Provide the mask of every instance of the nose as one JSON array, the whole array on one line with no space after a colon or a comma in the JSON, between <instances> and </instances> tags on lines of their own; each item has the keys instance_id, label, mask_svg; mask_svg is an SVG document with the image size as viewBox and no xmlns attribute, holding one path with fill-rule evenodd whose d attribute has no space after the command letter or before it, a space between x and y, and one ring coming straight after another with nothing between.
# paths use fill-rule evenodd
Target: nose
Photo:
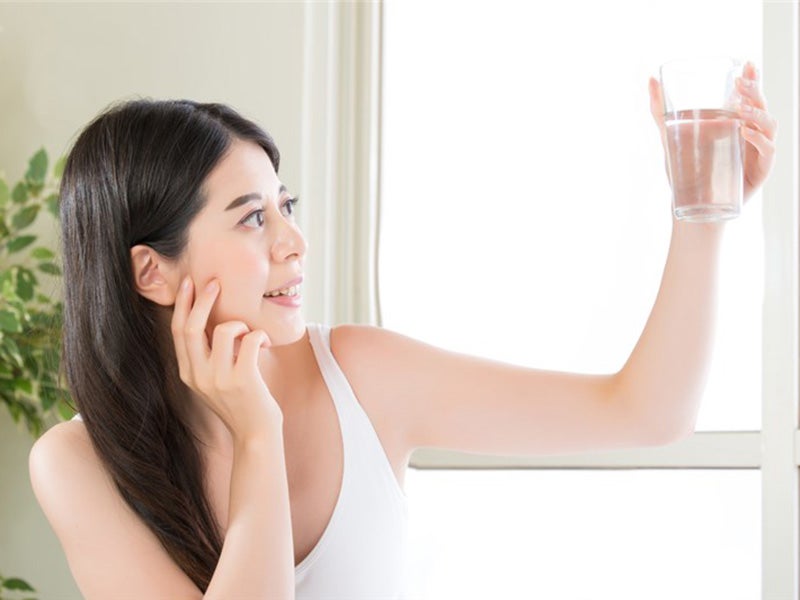
<instances>
[{"instance_id":1,"label":"nose","mask_svg":"<svg viewBox=\"0 0 800 600\"><path fill-rule=\"evenodd\" d=\"M296 223L291 220L283 219L278 219L280 229L277 236L274 240L271 250L273 260L277 262L281 262L294 257L302 259L306 253L307 245L305 238Z\"/></svg>"}]
</instances>

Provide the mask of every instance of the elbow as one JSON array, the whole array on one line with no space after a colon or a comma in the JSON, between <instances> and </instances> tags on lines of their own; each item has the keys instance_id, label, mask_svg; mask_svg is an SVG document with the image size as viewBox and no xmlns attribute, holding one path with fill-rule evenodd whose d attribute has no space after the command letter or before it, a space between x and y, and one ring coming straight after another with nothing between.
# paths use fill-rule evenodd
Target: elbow
<instances>
[{"instance_id":1,"label":"elbow","mask_svg":"<svg viewBox=\"0 0 800 600\"><path fill-rule=\"evenodd\" d=\"M685 440L691 437L695 431L695 424L692 422L687 424L683 424L680 427L676 426L666 427L662 425L651 429L650 441L652 446L668 446Z\"/></svg>"},{"instance_id":2,"label":"elbow","mask_svg":"<svg viewBox=\"0 0 800 600\"><path fill-rule=\"evenodd\" d=\"M644 389L639 381L620 371L611 380L609 395L626 406L633 422L637 424L639 443L648 446L666 446L685 440L694 434L697 414L696 408L700 401L695 401L681 405L670 401L668 394L661 393L654 397L650 388Z\"/></svg>"}]
</instances>

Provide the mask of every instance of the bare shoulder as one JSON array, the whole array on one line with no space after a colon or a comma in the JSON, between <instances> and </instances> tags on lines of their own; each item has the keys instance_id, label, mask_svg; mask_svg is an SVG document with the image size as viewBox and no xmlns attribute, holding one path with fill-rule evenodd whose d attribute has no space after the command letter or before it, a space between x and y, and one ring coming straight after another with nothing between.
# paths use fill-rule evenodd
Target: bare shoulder
<instances>
[{"instance_id":1,"label":"bare shoulder","mask_svg":"<svg viewBox=\"0 0 800 600\"><path fill-rule=\"evenodd\" d=\"M338 361L340 354L344 360L356 356L369 364L373 368L378 368L382 371L396 367L404 352L413 347L426 346L424 343L391 330L371 325L355 324L346 324L331 328L331 348L337 352L336 356ZM393 361L386 363L386 359L398 359L397 363Z\"/></svg>"},{"instance_id":2,"label":"bare shoulder","mask_svg":"<svg viewBox=\"0 0 800 600\"><path fill-rule=\"evenodd\" d=\"M388 385L395 379L401 379L403 374L407 372L408 353L419 348L422 343L396 332L376 326L357 324L347 324L331 328L330 340L332 353L346 372L369 382L382 382L387 392L391 389Z\"/></svg>"},{"instance_id":3,"label":"bare shoulder","mask_svg":"<svg viewBox=\"0 0 800 600\"><path fill-rule=\"evenodd\" d=\"M88 432L82 421L67 421L54 426L44 433L34 444L29 455L29 469L32 485L38 500L45 510L58 508L53 501L65 491L64 487L80 487L89 482L107 482L108 480L101 466L99 458L93 450Z\"/></svg>"},{"instance_id":4,"label":"bare shoulder","mask_svg":"<svg viewBox=\"0 0 800 600\"><path fill-rule=\"evenodd\" d=\"M194 584L175 564L149 529L126 504L95 451L85 424L79 421L69 421L54 426L36 441L29 455L29 470L32 487L40 505L62 546L74 578L83 596L88 599L119 597L124 592L125 597L166 597L199 598L201 594Z\"/></svg>"}]
</instances>

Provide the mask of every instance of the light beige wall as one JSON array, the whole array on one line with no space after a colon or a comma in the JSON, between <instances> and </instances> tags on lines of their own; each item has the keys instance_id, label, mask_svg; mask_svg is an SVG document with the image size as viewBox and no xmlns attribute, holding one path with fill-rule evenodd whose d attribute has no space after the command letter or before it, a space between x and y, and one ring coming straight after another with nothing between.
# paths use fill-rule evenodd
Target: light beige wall
<instances>
[{"instance_id":1,"label":"light beige wall","mask_svg":"<svg viewBox=\"0 0 800 600\"><path fill-rule=\"evenodd\" d=\"M14 182L24 173L27 159L43 145L53 157L66 151L82 126L112 101L130 97L181 98L228 103L265 127L276 140L282 154L281 177L291 191L300 185L302 83L304 6L298 2L271 2L260 4L0 4L0 169ZM0 405L0 573L25 577L40 590L40 599L79 598L59 546L33 497L28 480L26 459L32 440L16 427Z\"/></svg>"}]
</instances>

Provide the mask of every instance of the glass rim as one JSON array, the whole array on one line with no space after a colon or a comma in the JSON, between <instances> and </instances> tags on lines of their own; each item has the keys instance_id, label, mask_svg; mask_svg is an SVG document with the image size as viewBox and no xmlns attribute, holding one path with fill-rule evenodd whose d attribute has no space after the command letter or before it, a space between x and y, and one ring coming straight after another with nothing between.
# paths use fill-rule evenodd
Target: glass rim
<instances>
[{"instance_id":1,"label":"glass rim","mask_svg":"<svg viewBox=\"0 0 800 600\"><path fill-rule=\"evenodd\" d=\"M663 63L659 67L659 75L662 76L665 70L669 70L683 65L710 65L716 63L726 63L735 68L740 68L744 66L745 61L738 57L726 55L713 55L711 56L681 57L672 59Z\"/></svg>"}]
</instances>

